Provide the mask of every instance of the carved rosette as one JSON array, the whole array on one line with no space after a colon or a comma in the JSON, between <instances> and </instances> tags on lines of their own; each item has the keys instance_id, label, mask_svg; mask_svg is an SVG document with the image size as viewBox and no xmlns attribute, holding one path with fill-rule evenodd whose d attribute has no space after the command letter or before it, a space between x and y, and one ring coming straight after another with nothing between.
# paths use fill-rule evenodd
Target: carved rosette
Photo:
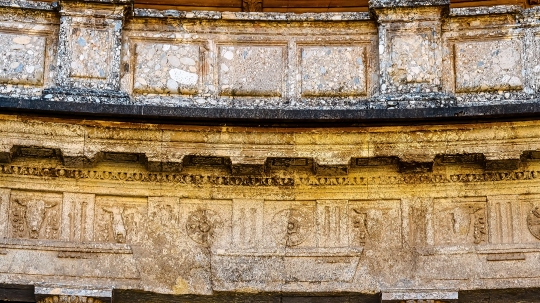
<instances>
[{"instance_id":1,"label":"carved rosette","mask_svg":"<svg viewBox=\"0 0 540 303\"><path fill-rule=\"evenodd\" d=\"M274 232L274 236L278 243L283 244L286 246L297 246L304 242L309 235L312 229L313 223L312 217L307 212L303 210L293 208L289 208L281 211L275 214L272 220L272 223Z\"/></svg>"},{"instance_id":2,"label":"carved rosette","mask_svg":"<svg viewBox=\"0 0 540 303\"><path fill-rule=\"evenodd\" d=\"M528 215L527 220L527 225L529 230L534 237L540 240L540 210L538 206L537 206L532 209Z\"/></svg>"},{"instance_id":3,"label":"carved rosette","mask_svg":"<svg viewBox=\"0 0 540 303\"><path fill-rule=\"evenodd\" d=\"M186 227L187 233L190 238L197 243L204 245L210 245L215 235L215 229L221 225L221 220L218 214L211 210L207 209L199 209L190 213L187 219Z\"/></svg>"},{"instance_id":4,"label":"carved rosette","mask_svg":"<svg viewBox=\"0 0 540 303\"><path fill-rule=\"evenodd\" d=\"M58 296L53 296L47 297L36 302L39 303L105 303L101 300L97 299L88 297L78 296L73 296L62 295Z\"/></svg>"}]
</instances>

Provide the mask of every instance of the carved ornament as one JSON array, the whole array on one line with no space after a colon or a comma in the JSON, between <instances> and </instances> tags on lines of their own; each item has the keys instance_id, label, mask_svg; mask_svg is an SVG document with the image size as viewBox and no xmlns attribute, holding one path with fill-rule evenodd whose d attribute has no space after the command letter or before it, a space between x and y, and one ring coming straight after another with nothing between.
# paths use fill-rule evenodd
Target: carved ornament
<instances>
[{"instance_id":1,"label":"carved ornament","mask_svg":"<svg viewBox=\"0 0 540 303\"><path fill-rule=\"evenodd\" d=\"M104 302L98 299L90 298L91 297L73 296L62 295L58 296L53 296L47 297L36 302L39 303L104 303Z\"/></svg>"},{"instance_id":2,"label":"carved ornament","mask_svg":"<svg viewBox=\"0 0 540 303\"><path fill-rule=\"evenodd\" d=\"M527 217L527 225L529 230L534 237L540 240L540 208L536 205L529 213Z\"/></svg>"},{"instance_id":3,"label":"carved ornament","mask_svg":"<svg viewBox=\"0 0 540 303\"><path fill-rule=\"evenodd\" d=\"M112 181L162 183L193 185L238 186L350 186L372 184L392 185L397 184L430 184L511 181L534 180L540 179L540 171L507 171L445 175L433 173L411 173L395 175L365 176L309 176L287 177L213 175L136 171L117 171L82 169L12 165L0 165L0 174L6 175L31 176L54 178L78 179Z\"/></svg>"},{"instance_id":4,"label":"carved ornament","mask_svg":"<svg viewBox=\"0 0 540 303\"><path fill-rule=\"evenodd\" d=\"M242 3L242 10L245 12L262 12L263 5L262 0L243 0Z\"/></svg>"}]
</instances>

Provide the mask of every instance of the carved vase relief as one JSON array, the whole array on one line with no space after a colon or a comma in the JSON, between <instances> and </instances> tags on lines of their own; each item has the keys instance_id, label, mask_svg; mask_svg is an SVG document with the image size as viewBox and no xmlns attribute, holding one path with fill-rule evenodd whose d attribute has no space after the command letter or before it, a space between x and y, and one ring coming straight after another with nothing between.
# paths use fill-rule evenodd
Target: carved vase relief
<instances>
[{"instance_id":1,"label":"carved vase relief","mask_svg":"<svg viewBox=\"0 0 540 303\"><path fill-rule=\"evenodd\" d=\"M10 214L11 230L12 237L17 238L42 239L58 239L60 226L60 213L61 195L26 192L14 192L12 195L11 209Z\"/></svg>"},{"instance_id":2,"label":"carved vase relief","mask_svg":"<svg viewBox=\"0 0 540 303\"><path fill-rule=\"evenodd\" d=\"M211 210L207 209L199 209L190 213L187 219L186 228L187 233L190 238L197 243L204 245L211 245L214 239L215 235L215 229L222 225L222 221L217 213Z\"/></svg>"}]
</instances>

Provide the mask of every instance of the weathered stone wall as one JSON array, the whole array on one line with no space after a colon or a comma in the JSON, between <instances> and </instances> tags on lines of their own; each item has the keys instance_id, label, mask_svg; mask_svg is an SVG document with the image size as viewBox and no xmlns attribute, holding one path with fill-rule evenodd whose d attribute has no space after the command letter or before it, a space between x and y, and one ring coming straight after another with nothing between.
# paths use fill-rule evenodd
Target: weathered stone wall
<instances>
[{"instance_id":1,"label":"weathered stone wall","mask_svg":"<svg viewBox=\"0 0 540 303\"><path fill-rule=\"evenodd\" d=\"M2 116L0 127L3 163L0 167L1 200L0 283L37 285L41 294L55 294L54 289L107 289L142 290L164 294L211 294L217 292L323 293L344 292L382 294L390 301L413 297L449 300L458 296L457 290L520 288L536 287L539 276L539 227L540 123L524 122L445 126L352 128L319 130L219 128L97 122L65 122Z\"/></svg>"},{"instance_id":2,"label":"weathered stone wall","mask_svg":"<svg viewBox=\"0 0 540 303\"><path fill-rule=\"evenodd\" d=\"M332 302L509 302L512 293L486 299L479 291L526 289L535 298L540 277L540 123L535 121L329 128L290 128L187 126L43 117L4 113L0 118L0 289L9 300L47 302L328 302L307 295L337 295ZM133 10L130 1L62 1L58 5L36 2L0 2L0 108L67 112L135 115L162 115L212 119L212 110L223 110L225 118L234 109L245 119L281 119L284 112L295 120L316 111L319 120L353 117L358 110L378 118L393 114L411 119L406 110L432 109L431 117L474 108L477 115L534 112L540 86L540 9L508 6L485 8L449 9L447 1L380 1L371 1L371 13L313 14L262 14ZM267 110L268 116L252 116L250 109Z\"/></svg>"}]
</instances>

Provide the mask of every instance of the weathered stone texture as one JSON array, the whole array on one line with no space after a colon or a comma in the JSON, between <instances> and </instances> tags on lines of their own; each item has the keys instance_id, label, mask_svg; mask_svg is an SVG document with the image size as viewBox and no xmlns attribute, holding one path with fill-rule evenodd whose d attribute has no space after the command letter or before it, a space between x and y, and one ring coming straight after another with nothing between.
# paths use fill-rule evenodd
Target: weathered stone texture
<instances>
[{"instance_id":1,"label":"weathered stone texture","mask_svg":"<svg viewBox=\"0 0 540 303\"><path fill-rule=\"evenodd\" d=\"M182 127L102 122L67 122L19 119L4 115L0 121L2 144L12 154L0 166L0 218L4 218L0 231L5 237L0 243L0 273L9 283L32 284L36 276L57 287L136 289L163 294L211 294L215 292L331 292L337 290L366 293L387 292L402 289L431 289L436 293L447 293L454 289L526 288L536 286L538 252L540 193L537 189L540 141L537 122L526 122L479 124L326 129L324 133L307 130L262 128L250 133L241 127ZM237 176L231 167L261 163L263 169ZM420 296L415 299L408 295L388 302L408 300L452 300L442 296ZM169 162L178 163L175 171L151 171L156 167L167 167ZM87 160L73 161L73 156ZM513 262L510 270L505 262Z\"/></svg>"},{"instance_id":2,"label":"weathered stone texture","mask_svg":"<svg viewBox=\"0 0 540 303\"><path fill-rule=\"evenodd\" d=\"M134 91L142 93L160 93L181 94L196 94L199 89L199 79L201 63L199 45L181 45L142 43L136 45L136 57L134 77Z\"/></svg>"},{"instance_id":3,"label":"weathered stone texture","mask_svg":"<svg viewBox=\"0 0 540 303\"><path fill-rule=\"evenodd\" d=\"M330 110L335 109L399 109L535 103L538 95L539 80L538 63L538 8L525 9L514 6L505 6L449 9L445 1L427 1L420 3L375 1L371 5L373 15L363 13L323 14L264 14L136 10L131 13L125 3L78 4L74 2L61 3L60 20L42 18L53 9L47 8L39 15L17 21L22 24L38 20L48 25L36 35L28 24L16 30L10 29L0 33L37 39L32 52L13 52L1 75L6 83L3 92L21 97L42 94L43 101L52 101L201 108L302 109ZM21 69L17 58L24 55L30 65ZM58 32L57 39L49 35ZM13 8L6 8L5 16ZM58 56L55 43L58 38Z\"/></svg>"}]
</instances>

